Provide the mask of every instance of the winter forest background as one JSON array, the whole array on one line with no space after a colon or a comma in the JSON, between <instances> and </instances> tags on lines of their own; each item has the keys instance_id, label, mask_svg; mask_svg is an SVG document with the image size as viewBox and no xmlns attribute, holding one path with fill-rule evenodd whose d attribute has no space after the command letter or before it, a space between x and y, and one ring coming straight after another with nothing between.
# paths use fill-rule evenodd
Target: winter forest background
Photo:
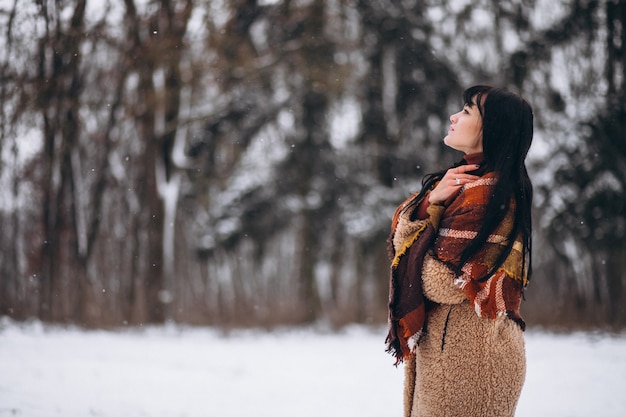
<instances>
[{"instance_id":1,"label":"winter forest background","mask_svg":"<svg viewBox=\"0 0 626 417\"><path fill-rule=\"evenodd\" d=\"M102 327L167 322L225 326L268 326L322 322L337 326L349 323L385 323L388 286L387 238L392 211L408 194L419 189L422 176L461 158L441 144L450 114L460 107L462 89L478 82L504 86L525 96L535 107L536 133L528 168L535 185L534 274L522 311L529 324L564 328L600 327L620 329L626 326L626 1L545 0L482 1L347 0L0 0L0 316Z\"/></svg>"}]
</instances>

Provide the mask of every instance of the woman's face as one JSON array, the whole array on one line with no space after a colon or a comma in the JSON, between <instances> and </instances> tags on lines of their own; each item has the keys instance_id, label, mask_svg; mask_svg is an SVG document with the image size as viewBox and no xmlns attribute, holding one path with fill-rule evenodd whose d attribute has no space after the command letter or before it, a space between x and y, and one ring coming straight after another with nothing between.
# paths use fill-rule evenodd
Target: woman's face
<instances>
[{"instance_id":1,"label":"woman's face","mask_svg":"<svg viewBox=\"0 0 626 417\"><path fill-rule=\"evenodd\" d=\"M450 125L447 136L444 139L444 143L448 146L459 151L469 154L475 153L483 151L482 140L482 118L474 99L472 99L472 106L465 105L461 111L450 116L451 125Z\"/></svg>"}]
</instances>

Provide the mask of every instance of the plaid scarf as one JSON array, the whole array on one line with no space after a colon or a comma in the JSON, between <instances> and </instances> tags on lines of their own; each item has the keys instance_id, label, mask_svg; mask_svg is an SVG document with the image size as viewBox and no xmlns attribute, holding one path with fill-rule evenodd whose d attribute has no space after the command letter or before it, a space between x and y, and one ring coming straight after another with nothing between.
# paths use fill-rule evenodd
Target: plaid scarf
<instances>
[{"instance_id":1,"label":"plaid scarf","mask_svg":"<svg viewBox=\"0 0 626 417\"><path fill-rule=\"evenodd\" d=\"M389 302L389 331L386 341L387 349L396 359L396 366L409 355L413 347L408 345L417 342L423 328L426 317L425 299L422 290L421 276L423 260L436 235L436 231L429 219L411 221L410 217L413 210L417 210L423 199L414 194L396 209L392 221L392 231L390 239L390 252L393 257L391 268Z\"/></svg>"},{"instance_id":2,"label":"plaid scarf","mask_svg":"<svg viewBox=\"0 0 626 417\"><path fill-rule=\"evenodd\" d=\"M458 267L462 251L477 234L485 217L488 200L496 180L493 173L487 173L477 180L464 186L448 207L433 204L428 207L428 219L410 221L411 212L417 209L427 194L422 198L414 194L397 208L392 220L391 251L393 258L391 269L389 305L389 331L386 341L388 350L396 359L396 364L402 362L416 345L426 322L427 301L422 294L421 273L424 256L431 250L437 259L445 263L454 271ZM495 318L504 314L524 328L525 324L519 312L523 289L527 282L523 261L521 236L517 237L510 253L498 270L486 279L482 279L494 265L498 256L506 246L508 237L512 231L515 207L511 205L503 220L479 251L461 267L461 272L455 282L463 291L478 315L485 318Z\"/></svg>"}]
</instances>

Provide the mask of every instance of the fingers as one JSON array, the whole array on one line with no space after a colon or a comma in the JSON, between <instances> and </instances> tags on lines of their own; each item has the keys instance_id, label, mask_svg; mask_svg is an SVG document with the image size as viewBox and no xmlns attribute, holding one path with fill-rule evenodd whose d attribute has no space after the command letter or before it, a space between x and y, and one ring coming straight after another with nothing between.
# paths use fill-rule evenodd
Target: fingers
<instances>
[{"instance_id":1,"label":"fingers","mask_svg":"<svg viewBox=\"0 0 626 417\"><path fill-rule=\"evenodd\" d=\"M464 180L475 180L481 177L475 175L469 174L457 174L451 173L450 175L446 175L445 178L449 179L453 179L453 180L457 178Z\"/></svg>"},{"instance_id":2,"label":"fingers","mask_svg":"<svg viewBox=\"0 0 626 417\"><path fill-rule=\"evenodd\" d=\"M445 181L448 185L456 187L462 186L479 178L478 176L465 173L468 171L472 171L478 168L478 165L464 165L448 170L441 182Z\"/></svg>"},{"instance_id":3,"label":"fingers","mask_svg":"<svg viewBox=\"0 0 626 417\"><path fill-rule=\"evenodd\" d=\"M457 174L461 174L469 171L473 171L479 168L481 166L479 165L472 164L470 165L462 165L452 169L448 170L448 173L452 171Z\"/></svg>"},{"instance_id":4,"label":"fingers","mask_svg":"<svg viewBox=\"0 0 626 417\"><path fill-rule=\"evenodd\" d=\"M480 177L468 174L460 174L449 178L448 181L452 182L454 186L461 186L474 181L480 178Z\"/></svg>"},{"instance_id":5,"label":"fingers","mask_svg":"<svg viewBox=\"0 0 626 417\"><path fill-rule=\"evenodd\" d=\"M458 193L460 188L469 183L475 181L481 177L467 173L466 172L475 170L480 166L476 165L462 165L448 170L444 176L434 189L429 193L429 201L431 204L445 201L452 196Z\"/></svg>"}]
</instances>

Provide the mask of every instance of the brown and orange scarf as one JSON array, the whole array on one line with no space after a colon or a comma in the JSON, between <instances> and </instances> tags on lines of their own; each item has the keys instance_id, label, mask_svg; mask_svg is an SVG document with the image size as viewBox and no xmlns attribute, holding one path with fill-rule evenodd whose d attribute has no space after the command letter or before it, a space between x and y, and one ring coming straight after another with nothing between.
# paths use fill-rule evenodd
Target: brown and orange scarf
<instances>
[{"instance_id":1,"label":"brown and orange scarf","mask_svg":"<svg viewBox=\"0 0 626 417\"><path fill-rule=\"evenodd\" d=\"M423 260L428 251L432 251L435 257L455 270L458 265L462 251L477 234L485 217L487 203L496 179L493 173L487 173L475 182L465 185L448 206L430 205L427 210L428 218L411 220L411 212L418 208L425 196L413 195L397 208L393 217L391 237L393 259L391 269L389 303L389 332L386 340L388 352L395 356L397 364L408 356L417 343L427 318L427 301L422 292L421 276ZM469 261L464 264L456 281L480 317L495 318L504 314L519 324L524 330L525 324L519 313L523 289L527 282L523 261L521 236L517 238L510 253L501 267L486 280L479 280L489 271L504 248L512 229L515 208L512 204L504 219L490 236L482 249Z\"/></svg>"}]
</instances>

